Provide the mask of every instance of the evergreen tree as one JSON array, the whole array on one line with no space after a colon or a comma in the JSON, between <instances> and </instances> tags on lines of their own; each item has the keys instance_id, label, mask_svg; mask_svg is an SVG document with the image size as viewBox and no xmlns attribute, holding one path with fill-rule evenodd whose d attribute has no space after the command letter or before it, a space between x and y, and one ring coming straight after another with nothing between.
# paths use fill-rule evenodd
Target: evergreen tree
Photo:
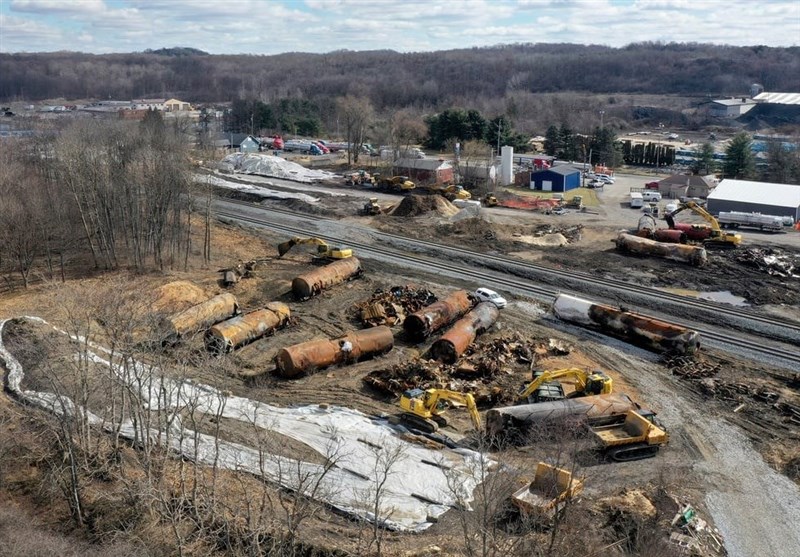
<instances>
[{"instance_id":1,"label":"evergreen tree","mask_svg":"<svg viewBox=\"0 0 800 557\"><path fill-rule=\"evenodd\" d=\"M695 160L691 166L691 171L695 174L705 175L712 174L716 169L716 163L714 159L714 147L709 143L703 143L695 154Z\"/></svg>"},{"instance_id":2,"label":"evergreen tree","mask_svg":"<svg viewBox=\"0 0 800 557\"><path fill-rule=\"evenodd\" d=\"M560 148L560 136L558 128L554 125L551 125L547 130L545 135L544 148L546 154L550 156L555 156Z\"/></svg>"},{"instance_id":3,"label":"evergreen tree","mask_svg":"<svg viewBox=\"0 0 800 557\"><path fill-rule=\"evenodd\" d=\"M752 150L752 140L746 132L742 132L733 137L726 150L726 158L723 168L723 173L725 178L747 179L752 178L755 173L755 159Z\"/></svg>"},{"instance_id":4,"label":"evergreen tree","mask_svg":"<svg viewBox=\"0 0 800 557\"><path fill-rule=\"evenodd\" d=\"M768 143L767 154L767 158L768 164L766 168L764 179L769 182L788 184L800 184L800 157L796 149L789 149L778 141L772 141Z\"/></svg>"}]
</instances>

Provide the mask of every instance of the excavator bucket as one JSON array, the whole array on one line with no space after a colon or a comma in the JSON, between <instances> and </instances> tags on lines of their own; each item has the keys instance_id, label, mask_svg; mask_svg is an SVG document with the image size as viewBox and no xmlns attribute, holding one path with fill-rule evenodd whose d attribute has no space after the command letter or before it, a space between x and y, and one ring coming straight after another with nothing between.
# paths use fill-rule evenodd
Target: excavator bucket
<instances>
[{"instance_id":1,"label":"excavator bucket","mask_svg":"<svg viewBox=\"0 0 800 557\"><path fill-rule=\"evenodd\" d=\"M278 249L279 257L283 256L295 246L297 242L296 239L291 239L278 245Z\"/></svg>"}]
</instances>

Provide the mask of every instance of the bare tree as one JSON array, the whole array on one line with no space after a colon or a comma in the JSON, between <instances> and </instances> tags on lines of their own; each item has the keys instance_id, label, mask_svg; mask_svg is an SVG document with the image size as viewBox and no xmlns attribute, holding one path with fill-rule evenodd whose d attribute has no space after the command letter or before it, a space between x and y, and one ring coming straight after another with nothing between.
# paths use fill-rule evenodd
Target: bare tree
<instances>
[{"instance_id":1,"label":"bare tree","mask_svg":"<svg viewBox=\"0 0 800 557\"><path fill-rule=\"evenodd\" d=\"M357 97L350 95L336 99L336 111L338 116L345 128L346 140L348 143L348 165L353 163L357 164L362 149L365 142L365 133L374 116L374 110L370 101L364 97Z\"/></svg>"}]
</instances>

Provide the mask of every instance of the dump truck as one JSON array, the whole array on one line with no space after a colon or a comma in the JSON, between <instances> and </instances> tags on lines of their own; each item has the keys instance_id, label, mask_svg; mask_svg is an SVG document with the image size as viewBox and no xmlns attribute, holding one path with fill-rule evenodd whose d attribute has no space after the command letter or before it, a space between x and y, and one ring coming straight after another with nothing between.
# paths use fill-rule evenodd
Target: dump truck
<instances>
[{"instance_id":1,"label":"dump truck","mask_svg":"<svg viewBox=\"0 0 800 557\"><path fill-rule=\"evenodd\" d=\"M512 501L524 514L531 515L537 518L552 517L559 509L559 505L578 496L583 490L585 480L576 478L568 471L539 461L533 481L527 486L519 490L512 495Z\"/></svg>"},{"instance_id":2,"label":"dump truck","mask_svg":"<svg viewBox=\"0 0 800 557\"><path fill-rule=\"evenodd\" d=\"M609 458L618 462L624 462L649 458L655 456L661 446L668 443L669 436L667 432L655 423L654 419L634 410L630 410L626 413L624 422L616 424L591 428L593 433L600 443L602 452Z\"/></svg>"}]
</instances>

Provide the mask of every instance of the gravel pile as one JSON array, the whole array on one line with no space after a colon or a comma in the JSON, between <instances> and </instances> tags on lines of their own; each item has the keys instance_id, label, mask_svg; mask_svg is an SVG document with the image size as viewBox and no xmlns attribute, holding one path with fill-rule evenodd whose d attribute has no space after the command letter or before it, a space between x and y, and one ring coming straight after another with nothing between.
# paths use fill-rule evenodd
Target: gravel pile
<instances>
[{"instance_id":1,"label":"gravel pile","mask_svg":"<svg viewBox=\"0 0 800 557\"><path fill-rule=\"evenodd\" d=\"M275 156L253 153L233 153L225 157L220 164L220 170L225 171L266 176L306 183L310 183L335 178L335 174L325 171L308 169L298 164Z\"/></svg>"}]
</instances>

